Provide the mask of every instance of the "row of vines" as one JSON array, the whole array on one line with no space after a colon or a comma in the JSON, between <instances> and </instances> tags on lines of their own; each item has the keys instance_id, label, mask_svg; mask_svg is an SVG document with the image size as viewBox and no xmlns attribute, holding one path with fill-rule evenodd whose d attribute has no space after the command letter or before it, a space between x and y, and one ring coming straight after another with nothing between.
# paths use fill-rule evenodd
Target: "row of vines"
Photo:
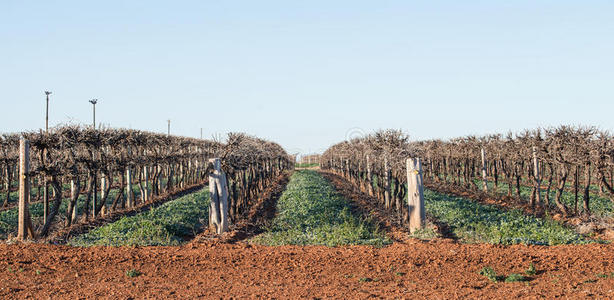
<instances>
[{"instance_id":1,"label":"row of vines","mask_svg":"<svg viewBox=\"0 0 614 300\"><path fill-rule=\"evenodd\" d=\"M249 205L249 200L262 191L266 185L285 169L292 167L293 163L280 145L240 133L230 133L225 143L184 137L180 137L126 129L96 129L73 126L52 128L49 132L29 132L17 134L6 134L0 137L0 168L2 172L3 197L2 204L5 210L13 209L16 204L11 198L17 188L20 138L30 142L30 171L27 175L32 187L31 202L42 202L44 209L42 221L32 232L34 236L46 236L52 228L65 227L81 220L95 219L109 213L131 208L156 198L195 186L205 184L212 169L209 159L220 158L229 182L228 187L231 220L238 217ZM63 215L59 215L61 205L65 200L69 204ZM111 190L115 190L114 198L110 200ZM79 214L77 205L83 208Z\"/></svg>"},{"instance_id":2,"label":"row of vines","mask_svg":"<svg viewBox=\"0 0 614 300\"><path fill-rule=\"evenodd\" d=\"M380 131L369 135L333 145L323 155L321 161L322 167L339 173L379 200L384 207L396 211L402 219L407 220L403 200L406 194L406 158L421 157L425 183L434 184L448 184L464 189L508 199L524 200L532 207L539 206L566 215L591 215L590 200L597 196L614 200L614 137L610 134L593 127L561 126L524 131L516 134L461 137L447 140L410 141L408 136L397 130ZM521 191L531 189L530 196L522 198ZM571 195L572 201L561 201L564 194Z\"/></svg>"}]
</instances>

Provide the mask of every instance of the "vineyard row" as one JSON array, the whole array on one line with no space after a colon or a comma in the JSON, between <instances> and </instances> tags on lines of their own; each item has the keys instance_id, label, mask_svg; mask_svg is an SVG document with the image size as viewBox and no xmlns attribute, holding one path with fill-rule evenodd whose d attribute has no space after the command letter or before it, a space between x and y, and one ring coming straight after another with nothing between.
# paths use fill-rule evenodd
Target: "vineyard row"
<instances>
[{"instance_id":1,"label":"vineyard row","mask_svg":"<svg viewBox=\"0 0 614 300\"><path fill-rule=\"evenodd\" d=\"M24 154L24 148L28 148L28 172L19 177L20 185L29 189L31 183L43 190L44 222L36 229L29 223L27 211L22 236L46 236L51 228L70 226L79 219L76 208L82 186L85 186L84 209L82 219L96 218L120 208L131 208L138 204L132 186L137 184L141 192L141 202L149 201L153 197L209 182L210 175L222 175L227 182L223 187L228 198L229 216L231 220L239 217L250 205L249 201L262 191L282 171L293 166L293 161L278 144L239 133L229 134L226 143L122 129L97 129L69 126L55 128L47 132L31 132L1 136L0 141L0 166L4 172L3 181L7 197L10 193L15 175L20 171L20 151ZM65 194L70 194L64 224L58 224L56 217ZM113 201L107 201L111 187L118 187L119 191ZM27 191L26 204L19 210L27 209L30 195ZM218 158L217 169L212 162L212 158Z\"/></svg>"},{"instance_id":2,"label":"vineyard row","mask_svg":"<svg viewBox=\"0 0 614 300\"><path fill-rule=\"evenodd\" d=\"M528 201L530 207L540 206L555 210L564 215L591 214L590 202L596 193L614 202L614 138L608 133L592 127L561 126L552 128L543 128L505 135L471 136L446 140L411 141L407 135L398 130L386 130L333 145L321 156L320 163L322 168L334 170L352 181L364 191L376 197L384 207L395 211L401 220L409 221L407 205L403 200L407 194L407 171L406 160L411 157L421 159L425 182L432 184L448 184L479 193L486 193L501 198ZM528 186L532 189L529 199L521 199L521 191ZM571 193L574 201L570 203L562 200L563 195ZM507 198L497 192L502 188L507 188ZM580 198L582 207L578 207Z\"/></svg>"}]
</instances>

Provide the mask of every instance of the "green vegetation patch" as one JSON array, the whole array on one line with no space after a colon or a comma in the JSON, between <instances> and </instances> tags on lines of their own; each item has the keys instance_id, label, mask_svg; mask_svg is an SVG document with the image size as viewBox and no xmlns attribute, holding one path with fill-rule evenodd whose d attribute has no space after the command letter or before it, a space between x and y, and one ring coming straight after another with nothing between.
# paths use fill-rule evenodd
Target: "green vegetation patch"
<instances>
[{"instance_id":1,"label":"green vegetation patch","mask_svg":"<svg viewBox=\"0 0 614 300\"><path fill-rule=\"evenodd\" d=\"M492 267L483 267L479 273L480 275L484 276L493 282L497 282L503 279L504 277L497 274Z\"/></svg>"},{"instance_id":2,"label":"green vegetation patch","mask_svg":"<svg viewBox=\"0 0 614 300\"><path fill-rule=\"evenodd\" d=\"M514 273L512 273L505 278L505 282L521 282L529 280L524 276L520 274Z\"/></svg>"},{"instance_id":3,"label":"green vegetation patch","mask_svg":"<svg viewBox=\"0 0 614 300\"><path fill-rule=\"evenodd\" d=\"M11 234L15 235L17 231L18 219L18 208L16 206L0 212L0 239L6 239ZM43 219L44 210L42 201L29 204L29 211L32 218L32 222L35 228L37 228L43 224L44 217ZM63 198L56 218L59 222L63 222L66 218L66 213L68 209L69 202L69 198ZM85 194L81 194L78 199L77 204L77 210L80 217L83 214L85 209ZM110 206L119 192L119 189L111 189L105 205ZM136 194L136 198L140 197L140 190L138 185L133 185L132 188ZM50 199L50 210L54 203L54 199ZM100 202L101 195L99 191L97 198Z\"/></svg>"},{"instance_id":4,"label":"green vegetation patch","mask_svg":"<svg viewBox=\"0 0 614 300\"><path fill-rule=\"evenodd\" d=\"M531 280L531 278L526 277L523 275L516 273L512 273L507 276L499 275L498 275L492 267L488 266L489 267L485 267L480 270L479 274L485 277L492 282L496 282L495 283L503 281L506 282L522 282ZM533 266L532 263L531 266Z\"/></svg>"},{"instance_id":5,"label":"green vegetation patch","mask_svg":"<svg viewBox=\"0 0 614 300\"><path fill-rule=\"evenodd\" d=\"M425 190L425 208L428 213L449 226L453 234L461 240L467 242L483 242L495 244L519 244L550 245L580 243L588 243L583 237L572 230L553 220L546 220L532 216L524 215L519 209L509 210L503 210L495 206L477 203L464 198L442 194L429 190Z\"/></svg>"},{"instance_id":6,"label":"green vegetation patch","mask_svg":"<svg viewBox=\"0 0 614 300\"><path fill-rule=\"evenodd\" d=\"M251 242L269 245L325 245L330 246L363 244L380 246L391 243L370 221L352 213L349 202L336 193L332 185L318 173L312 170L298 170L292 175L286 190L279 199L277 206L278 214L264 233L253 238Z\"/></svg>"},{"instance_id":7,"label":"green vegetation patch","mask_svg":"<svg viewBox=\"0 0 614 300\"><path fill-rule=\"evenodd\" d=\"M593 216L608 218L614 216L614 205L611 200L607 197L596 194L597 189L595 186L590 195L589 208ZM561 196L561 202L571 209L574 209L575 196L572 190L564 190ZM521 194L521 198L526 200L530 199L533 188L522 185L520 189ZM554 201L556 194L556 189L554 182L550 192L550 204L549 208L554 211L558 210ZM496 192L501 195L506 195L508 191L508 184L505 182L499 182ZM583 212L583 187L581 187L578 196L578 210ZM494 183L490 181L488 183L489 191L495 190ZM545 201L546 188L541 190L542 197L542 201ZM516 196L516 188L514 184L513 189L513 195ZM481 181L478 182L481 186Z\"/></svg>"},{"instance_id":8,"label":"green vegetation patch","mask_svg":"<svg viewBox=\"0 0 614 300\"><path fill-rule=\"evenodd\" d=\"M70 240L69 244L76 246L83 246L106 245L111 246L138 245L142 246L157 245L178 245L185 241L185 237L191 237L197 234L202 225L208 223L209 197L208 189L203 189L169 202L143 213L134 216L124 217L113 223L95 229L86 234L78 236Z\"/></svg>"}]
</instances>

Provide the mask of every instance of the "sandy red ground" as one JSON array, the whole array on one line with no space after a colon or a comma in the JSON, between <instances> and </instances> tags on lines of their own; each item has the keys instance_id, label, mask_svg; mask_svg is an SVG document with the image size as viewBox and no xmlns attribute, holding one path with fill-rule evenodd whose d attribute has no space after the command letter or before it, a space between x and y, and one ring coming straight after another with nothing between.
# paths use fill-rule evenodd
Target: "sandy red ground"
<instances>
[{"instance_id":1,"label":"sandy red ground","mask_svg":"<svg viewBox=\"0 0 614 300\"><path fill-rule=\"evenodd\" d=\"M597 275L614 273L614 247L610 245L566 246L551 247L470 245L442 241L432 242L409 241L382 248L359 246L332 248L320 246L288 246L278 247L252 246L244 243L226 244L191 244L180 247L115 248L109 247L76 248L65 246L41 245L0 245L0 297L17 299L78 298L234 298L369 298L457 298L542 298L564 297L583 298L587 297L614 298L614 277L602 278ZM493 283L477 273L483 266L492 266L499 274L522 273L533 262L539 272L527 283ZM132 269L143 273L136 277L128 277L125 272Z\"/></svg>"}]
</instances>

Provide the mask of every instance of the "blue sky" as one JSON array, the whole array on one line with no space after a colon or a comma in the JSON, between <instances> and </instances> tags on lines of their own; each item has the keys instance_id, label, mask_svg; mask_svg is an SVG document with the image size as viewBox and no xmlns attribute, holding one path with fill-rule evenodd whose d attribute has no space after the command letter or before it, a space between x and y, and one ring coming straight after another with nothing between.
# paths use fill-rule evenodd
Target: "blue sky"
<instances>
[{"instance_id":1,"label":"blue sky","mask_svg":"<svg viewBox=\"0 0 614 300\"><path fill-rule=\"evenodd\" d=\"M0 1L0 133L44 128L44 90L51 90L50 123L91 123L91 98L98 98L97 121L111 126L165 132L167 119L171 119L173 134L198 137L202 126L205 137L239 130L275 141L294 153L321 151L344 138L383 128L402 128L414 139L443 138L563 124L595 125L608 130L614 130L614 1L244 1Z\"/></svg>"}]
</instances>

